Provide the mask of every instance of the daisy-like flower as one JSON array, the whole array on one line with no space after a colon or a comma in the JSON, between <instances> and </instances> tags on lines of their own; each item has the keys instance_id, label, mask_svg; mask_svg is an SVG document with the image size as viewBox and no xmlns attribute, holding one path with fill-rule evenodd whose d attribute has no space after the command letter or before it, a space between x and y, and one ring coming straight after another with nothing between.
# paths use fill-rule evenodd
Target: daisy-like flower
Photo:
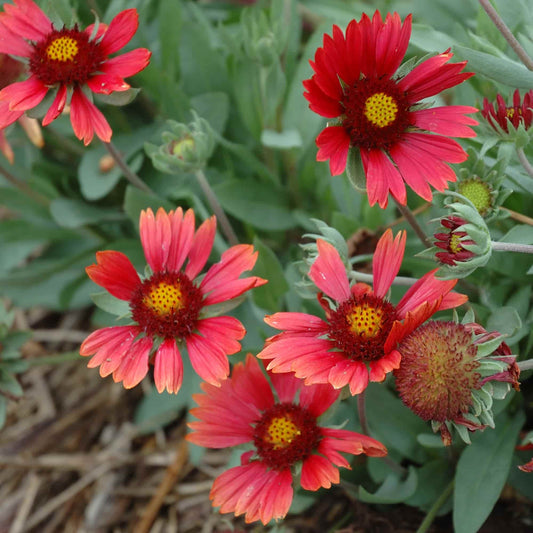
<instances>
[{"instance_id":1,"label":"daisy-like flower","mask_svg":"<svg viewBox=\"0 0 533 533\"><path fill-rule=\"evenodd\" d=\"M230 316L213 316L222 303L234 299L253 287L263 285L267 281L254 276L240 278L241 274L252 269L258 256L251 245L236 245L224 252L220 262L211 266L201 281L196 279L206 263L212 248L216 230L216 218L212 217L204 222L195 233L195 218L192 209L183 213L181 208L167 213L160 207L155 218L151 208L140 213L140 234L145 256L152 273L142 280L127 257L119 251L103 251L96 254L97 264L86 268L89 277L116 298L129 302L133 325L107 327L94 332L81 344L80 355L93 355L87 366L91 368L99 366L102 378L112 373L115 382L123 382L125 388L132 388L147 375L150 360L154 360L154 379L158 391L179 392L183 377L183 366L180 349L185 343L193 369L206 381L215 385L229 375L228 355L238 352L245 330L240 321Z\"/></svg>"},{"instance_id":2,"label":"daisy-like flower","mask_svg":"<svg viewBox=\"0 0 533 533\"><path fill-rule=\"evenodd\" d=\"M349 150L359 150L366 177L366 185L370 206L378 202L383 209L387 205L389 191L400 204L406 204L405 182L420 196L428 201L432 199L431 185L440 191L447 189L447 182L456 180L455 172L445 163L460 163L468 157L458 143L447 137L472 137L476 134L469 126L478 123L464 114L477 112L477 108L465 106L445 106L426 109L419 105L422 101L458 84L471 77L473 73L461 73L467 62L448 63L452 56L448 51L425 60L407 73L399 73L398 69L407 49L411 32L411 14L402 23L398 13L388 14L383 22L380 12L376 11L371 21L365 13L360 21L351 20L344 35L339 27L333 25L333 36L324 35L323 47L318 49L311 65L315 73L312 78L303 82L311 109L319 115L335 120L320 133L316 140L318 146L317 161L329 161L332 176L340 174L345 170Z\"/></svg>"},{"instance_id":3,"label":"daisy-like flower","mask_svg":"<svg viewBox=\"0 0 533 533\"><path fill-rule=\"evenodd\" d=\"M462 439L469 444L468 432L495 426L491 409L494 398L503 399L511 386L519 388L518 379L520 371L508 346L501 341L501 335L496 332L488 332L478 324L472 323L440 322L430 321L417 329L401 342L398 350L401 354L401 365L394 372L398 392L405 405L424 420L431 421L434 432L439 430L445 446L452 443L451 428L455 427Z\"/></svg>"},{"instance_id":4,"label":"daisy-like flower","mask_svg":"<svg viewBox=\"0 0 533 533\"><path fill-rule=\"evenodd\" d=\"M467 221L455 215L450 215L449 217L443 218L440 222L443 227L448 230L445 232L437 232L434 236L437 240L434 245L445 251L438 252L434 255L440 263L448 265L455 266L457 262L465 262L476 256L473 252L466 249L462 246L463 244L470 245L475 245L476 243L470 239L466 231L460 231L461 227L467 224Z\"/></svg>"},{"instance_id":5,"label":"daisy-like flower","mask_svg":"<svg viewBox=\"0 0 533 533\"><path fill-rule=\"evenodd\" d=\"M533 121L533 90L528 91L521 100L519 89L516 89L513 95L513 102L512 106L507 106L502 96L498 94L496 100L496 109L493 103L484 98L483 103L482 115L497 133L510 133L509 126L516 130L522 125L527 130L530 128Z\"/></svg>"},{"instance_id":6,"label":"daisy-like flower","mask_svg":"<svg viewBox=\"0 0 533 533\"><path fill-rule=\"evenodd\" d=\"M4 129L9 125L16 121L22 126L31 142L37 147L42 148L44 143L41 131L38 123L35 119L25 116L23 111L10 111L8 103L0 100L0 150L11 164L14 162L14 153L5 135ZM23 63L14 59L7 55L0 53L0 90L17 80L21 76L25 69Z\"/></svg>"},{"instance_id":7,"label":"daisy-like flower","mask_svg":"<svg viewBox=\"0 0 533 533\"><path fill-rule=\"evenodd\" d=\"M294 372L296 377L305 379L306 384L329 382L334 388L339 389L348 384L352 396L365 390L369 381L381 382L385 379L387 373L400 365L400 354L396 349L397 344L406 336L438 310L453 308L466 302L467 296L450 292L458 280L438 281L434 275L436 269L426 274L411 287L395 307L386 296L400 268L404 253L406 237L405 231L398 233L394 240L390 229L379 239L373 259L373 289L365 283L356 283L351 286L344 265L338 252L331 244L321 239L317 240L318 256L309 271L309 276L321 292L317 297L326 314L326 320L305 313L287 312L278 313L266 317L265 321L273 327L285 331L268 339L265 348L258 354L259 358L269 360L267 368L275 372Z\"/></svg>"},{"instance_id":8,"label":"daisy-like flower","mask_svg":"<svg viewBox=\"0 0 533 533\"><path fill-rule=\"evenodd\" d=\"M233 512L236 516L244 514L247 523L259 520L266 525L270 520L283 518L288 512L292 501L295 469L301 467L300 484L306 490L315 491L322 487L330 488L332 483L339 483L339 467L350 468L349 462L338 452L377 457L386 455L386 448L379 442L369 437L348 430L327 428L319 425L318 420L340 395L329 385L302 386L301 381L288 374L270 376L277 399L257 360L249 353L245 363L235 365L232 376L218 387L202 383L204 394L192 395L198 406L189 412L200 420L188 423L193 431L186 439L198 445L213 448L223 448L251 443L254 449L241 454L241 465L228 470L215 479L210 495L213 505L223 513Z\"/></svg>"},{"instance_id":9,"label":"daisy-like flower","mask_svg":"<svg viewBox=\"0 0 533 533\"><path fill-rule=\"evenodd\" d=\"M72 28L56 28L46 14L31 0L14 0L14 4L3 3L4 10L0 15L0 52L27 59L29 75L27 80L11 84L0 91L0 102L7 103L9 112L20 113L37 107L51 90L54 96L42 122L44 127L58 117L70 102L70 118L75 135L87 145L91 142L95 133L104 142L110 142L112 131L104 116L93 103L91 92L109 95L116 91L124 91L130 88L123 78L135 75L147 66L151 53L148 49L140 48L110 59L109 55L123 48L132 38L138 28L138 15L136 9L129 9L121 12L108 24L91 25L83 31L76 25Z\"/></svg>"}]
</instances>

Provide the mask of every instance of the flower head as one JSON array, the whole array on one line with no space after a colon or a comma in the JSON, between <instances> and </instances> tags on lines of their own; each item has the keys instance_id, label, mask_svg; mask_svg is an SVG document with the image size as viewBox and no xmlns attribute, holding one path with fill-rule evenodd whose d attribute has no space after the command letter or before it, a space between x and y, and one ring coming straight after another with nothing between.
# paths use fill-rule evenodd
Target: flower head
<instances>
[{"instance_id":1,"label":"flower head","mask_svg":"<svg viewBox=\"0 0 533 533\"><path fill-rule=\"evenodd\" d=\"M466 302L466 296L450 292L458 280L440 281L434 277L435 270L426 274L411 287L397 305L392 304L386 296L400 268L404 253L406 236L402 231L393 239L390 229L378 241L373 260L373 288L363 282L350 285L344 264L335 248L327 242L319 239L317 243L318 255L309 272L309 276L321 292L317 296L326 314L326 320L304 313L278 313L266 317L265 321L271 326L285 331L268 339L265 348L258 354L259 358L270 360L267 368L275 372L295 372L296 377L305 379L307 384L330 382L336 390L348 385L352 395L361 393L367 386L369 381L383 381L387 373L400 365L400 354L396 349L396 344L438 310L451 308Z\"/></svg>"},{"instance_id":2,"label":"flower head","mask_svg":"<svg viewBox=\"0 0 533 533\"><path fill-rule=\"evenodd\" d=\"M136 9L128 9L118 14L108 26L101 23L82 30L76 25L72 28L56 28L46 14L31 0L14 0L14 4L4 3L4 12L0 13L0 27L3 37L0 43L0 52L28 59L29 76L27 80L10 84L0 91L0 102L8 104L10 112L20 113L37 107L51 90L55 96L43 119L44 127L56 119L70 101L70 117L75 135L86 144L90 143L95 133L102 141L109 142L113 132L103 115L92 102L91 92L109 95L116 91L127 91L130 87L123 79L136 74L147 66L151 54L147 49L139 48L111 59L108 56L123 48L132 38L138 27L138 17Z\"/></svg>"},{"instance_id":3,"label":"flower head","mask_svg":"<svg viewBox=\"0 0 533 533\"><path fill-rule=\"evenodd\" d=\"M440 431L445 446L452 443L451 428L455 427L465 442L469 443L468 430L473 431L494 425L491 408L493 397L502 399L509 389L509 383L517 388L519 370L509 349L497 332L488 333L478 324L472 323L440 322L430 321L417 329L404 339L397 350L401 353L401 364L394 372L397 390L404 404L424 420L431 421L434 431Z\"/></svg>"},{"instance_id":4,"label":"flower head","mask_svg":"<svg viewBox=\"0 0 533 533\"><path fill-rule=\"evenodd\" d=\"M468 106L450 106L423 108L421 101L468 79L473 73L461 73L466 62L448 64L453 55L448 51L423 61L409 72L397 71L407 49L411 32L411 14L402 23L397 13L387 14L385 22L378 10L371 19L364 13L360 22L351 21L344 34L337 26L333 26L333 36L325 35L323 47L319 48L311 65L315 73L311 79L304 81L305 94L311 109L320 115L335 120L321 132L316 141L319 148L317 161L329 160L332 176L345 171L349 150L358 150L364 168L369 203L387 207L389 191L402 205L406 203L405 182L419 195L428 201L432 199L431 185L442 192L447 186L447 182L456 180L454 172L446 163L460 163L468 157L460 145L447 137L471 137L476 135L469 126L478 123L465 114L478 111Z\"/></svg>"},{"instance_id":5,"label":"flower head","mask_svg":"<svg viewBox=\"0 0 533 533\"><path fill-rule=\"evenodd\" d=\"M300 484L304 489L314 491L339 482L339 467L350 468L349 463L339 452L357 455L363 453L369 456L384 456L387 452L384 446L372 438L347 430L322 427L318 420L340 395L329 385L302 386L302 382L289 374L278 375L270 374L273 390L255 358L249 353L245 363L235 365L232 376L218 388L208 384L202 384L203 393L192 396L199 406L190 413L200 420L189 423L192 433L187 436L187 440L204 447L219 448L249 444L252 449L242 454L241 465L228 470L215 479L210 495L212 502L222 513L233 512L237 515L245 514L246 523L261 520L264 525L272 519L283 518L289 510L292 500L295 469L301 467Z\"/></svg>"},{"instance_id":6,"label":"flower head","mask_svg":"<svg viewBox=\"0 0 533 533\"><path fill-rule=\"evenodd\" d=\"M489 102L485 97L483 101L483 108L481 112L483 116L496 132L508 134L522 126L525 130L529 129L533 121L533 90L528 91L521 100L519 89L516 89L513 95L513 102L511 106L507 106L502 96L498 94L496 100L496 109L493 103Z\"/></svg>"},{"instance_id":7,"label":"flower head","mask_svg":"<svg viewBox=\"0 0 533 533\"><path fill-rule=\"evenodd\" d=\"M215 305L232 300L252 288L267 282L255 276L240 278L242 273L252 269L257 259L257 254L250 245L236 245L224 252L221 261L210 267L201 280L197 279L211 252L216 230L216 221L214 217L207 220L196 230L193 210L183 212L181 208L167 213L160 207L155 218L151 208L140 213L140 234L145 256L151 271L144 279L140 278L128 258L119 251L96 252L97 264L86 268L88 276L115 297L128 302L133 325L115 326L94 331L83 343L79 353L85 356L94 355L87 365L92 368L99 366L102 377L112 374L116 382L123 381L125 387L130 388L138 384L148 372L149 361L153 357L155 366L154 377L158 391L178 392L183 378L183 365L179 349L185 344L194 370L206 381L214 385L228 376L229 368L227 356L240 350L239 340L245 335L245 329L237 319L229 316L214 316L216 309Z\"/></svg>"}]
</instances>

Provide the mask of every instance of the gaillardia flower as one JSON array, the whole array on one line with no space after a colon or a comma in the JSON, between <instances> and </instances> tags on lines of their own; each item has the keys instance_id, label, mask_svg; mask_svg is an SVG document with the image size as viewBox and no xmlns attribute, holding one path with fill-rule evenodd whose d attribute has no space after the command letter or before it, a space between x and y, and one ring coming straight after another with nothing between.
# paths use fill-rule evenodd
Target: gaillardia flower
<instances>
[{"instance_id":1,"label":"gaillardia flower","mask_svg":"<svg viewBox=\"0 0 533 533\"><path fill-rule=\"evenodd\" d=\"M133 325L107 327L94 332L81 344L80 355L94 355L87 365L91 368L99 366L102 377L112 374L116 383L122 381L126 389L138 384L147 373L150 360L154 359L154 379L158 391L178 392L183 378L183 364L179 348L185 344L192 366L202 379L214 385L229 375L228 355L239 351L245 329L236 318L229 316L214 316L222 303L235 298L252 288L267 282L255 276L240 278L241 274L252 269L258 257L251 245L236 245L224 252L221 261L211 266L201 280L196 279L206 263L212 248L216 230L215 216L208 219L195 231L195 219L192 209L183 213L181 208L167 213L160 207L155 218L151 208L140 213L140 234L145 256L151 271L144 279L140 278L128 258L119 251L103 251L96 254L97 264L87 267L86 271L91 280L103 287L116 298L129 302Z\"/></svg>"},{"instance_id":2,"label":"gaillardia flower","mask_svg":"<svg viewBox=\"0 0 533 533\"><path fill-rule=\"evenodd\" d=\"M27 80L14 83L0 90L0 102L8 102L10 112L23 112L37 107L52 90L54 95L42 122L44 127L58 117L68 103L70 103L70 118L75 135L86 144L90 143L95 133L104 142L110 142L112 131L103 115L92 102L92 93L110 94L116 91L125 91L131 87L122 79L136 74L147 66L151 53L142 47L110 59L109 55L123 48L132 38L138 28L138 15L136 9L128 9L118 14L108 26L102 23L80 30L76 24L73 28L56 28L46 14L31 0L14 0L14 4L3 3L4 12L0 13L0 28L2 35L0 42L0 52L28 59L29 76Z\"/></svg>"},{"instance_id":3,"label":"gaillardia flower","mask_svg":"<svg viewBox=\"0 0 533 533\"><path fill-rule=\"evenodd\" d=\"M448 64L453 54L445 52L425 60L408 72L397 71L407 49L411 32L411 14L402 23L398 14L388 14L383 22L380 12L376 11L372 20L364 13L360 22L351 20L344 35L338 26L333 26L333 36L324 35L323 47L319 48L311 65L315 73L311 79L304 81L305 94L311 109L321 116L334 119L315 140L318 146L317 161L329 161L332 176L344 172L349 150L358 150L366 176L366 185L370 206L378 202L381 207L387 207L389 191L400 204L406 204L405 182L420 196L429 201L433 198L429 184L441 191L447 187L447 182L456 180L455 172L445 163L460 163L468 157L458 143L447 137L472 137L476 134L469 126L478 123L464 114L476 112L477 108L464 106L446 106L429 108L420 105L421 101L458 84L471 77L473 73L461 73L466 62Z\"/></svg>"},{"instance_id":4,"label":"gaillardia flower","mask_svg":"<svg viewBox=\"0 0 533 533\"><path fill-rule=\"evenodd\" d=\"M530 128L533 121L533 90L528 91L521 100L519 89L516 89L513 95L513 102L512 106L507 106L502 96L498 94L496 100L496 107L485 97L483 101L483 108L481 112L483 116L497 133L511 133L509 126L516 131L521 125L526 131Z\"/></svg>"},{"instance_id":5,"label":"gaillardia flower","mask_svg":"<svg viewBox=\"0 0 533 533\"><path fill-rule=\"evenodd\" d=\"M235 365L232 375L218 387L205 383L201 385L205 394L192 395L198 406L189 412L200 420L188 424L193 431L186 438L197 445L213 448L224 448L233 446L251 444L252 449L242 454L241 465L228 470L215 479L210 495L213 505L223 513L233 512L236 516L244 514L247 523L259 520L266 525L270 520L284 518L292 503L294 474L299 470L301 487L312 492L322 488L330 488L332 483L340 483L338 467L351 468L340 452L378 457L386 455L387 450L381 443L369 437L347 430L322 427L317 419L338 399L339 393L328 384L307 386L290 374L270 375L275 395L258 362L252 355L248 354L246 362Z\"/></svg>"},{"instance_id":6,"label":"gaillardia flower","mask_svg":"<svg viewBox=\"0 0 533 533\"><path fill-rule=\"evenodd\" d=\"M508 346L503 342L500 334L495 332L487 333L479 324L430 321L417 329L403 340L398 349L401 354L401 364L394 372L398 392L405 405L424 420L432 422L433 431L440 431L444 445L450 445L452 441L451 428L455 427L462 439L469 444L468 431L483 429L487 426L494 427L492 408L493 398L503 399L512 385L518 389L519 370Z\"/></svg>"},{"instance_id":7,"label":"gaillardia flower","mask_svg":"<svg viewBox=\"0 0 533 533\"><path fill-rule=\"evenodd\" d=\"M325 240L317 240L318 256L309 271L309 276L320 291L318 299L326 314L326 320L305 313L285 312L267 316L264 320L273 327L285 331L268 339L265 348L258 354L259 358L269 360L267 368L275 372L294 372L296 377L305 379L306 384L329 383L338 390L348 384L352 396L365 390L369 381L383 382L387 373L400 365L400 354L395 348L401 340L438 310L453 308L465 302L466 296L450 292L458 280L443 281L435 279L434 270L426 274L411 287L395 307L386 296L400 268L405 248L406 234L401 231L394 240L390 229L379 239L373 259L373 289L365 283L350 285L344 264L335 248Z\"/></svg>"}]
</instances>

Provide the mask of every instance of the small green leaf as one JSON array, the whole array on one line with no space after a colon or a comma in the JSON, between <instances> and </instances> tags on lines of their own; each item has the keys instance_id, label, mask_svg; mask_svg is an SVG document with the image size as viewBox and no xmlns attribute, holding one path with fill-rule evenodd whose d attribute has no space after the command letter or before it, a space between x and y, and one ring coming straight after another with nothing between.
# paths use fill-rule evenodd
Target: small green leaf
<instances>
[{"instance_id":1,"label":"small green leaf","mask_svg":"<svg viewBox=\"0 0 533 533\"><path fill-rule=\"evenodd\" d=\"M118 317L122 317L126 315L130 312L129 302L116 298L104 290L103 292L91 294L91 298L95 305L96 305L103 310Z\"/></svg>"},{"instance_id":2,"label":"small green leaf","mask_svg":"<svg viewBox=\"0 0 533 533\"><path fill-rule=\"evenodd\" d=\"M61 197L55 199L51 202L50 209L52 216L59 226L70 228L76 228L88 224L98 223L107 220L120 220L124 218L122 213L116 209L107 208L107 209L88 204L77 200Z\"/></svg>"},{"instance_id":3,"label":"small green leaf","mask_svg":"<svg viewBox=\"0 0 533 533\"><path fill-rule=\"evenodd\" d=\"M302 144L302 140L298 130L291 129L280 132L268 129L264 129L261 134L261 144L270 148L283 149L299 148Z\"/></svg>"},{"instance_id":4,"label":"small green leaf","mask_svg":"<svg viewBox=\"0 0 533 533\"><path fill-rule=\"evenodd\" d=\"M520 329L522 322L515 308L508 306L503 306L495 312L490 315L487 321L486 328L489 331L497 331L505 335L511 336L518 330Z\"/></svg>"}]
</instances>

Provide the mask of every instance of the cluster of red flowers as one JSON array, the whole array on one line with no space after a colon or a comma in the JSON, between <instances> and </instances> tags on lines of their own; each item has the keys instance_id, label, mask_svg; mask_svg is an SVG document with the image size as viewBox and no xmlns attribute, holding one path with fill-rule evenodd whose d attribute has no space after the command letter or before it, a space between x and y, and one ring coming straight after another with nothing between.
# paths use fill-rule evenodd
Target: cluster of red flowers
<instances>
[{"instance_id":1,"label":"cluster of red flowers","mask_svg":"<svg viewBox=\"0 0 533 533\"><path fill-rule=\"evenodd\" d=\"M248 444L250 449L242 454L241 465L230 469L215 479L210 498L221 511L244 515L247 522L285 517L291 505L296 471L302 488L315 491L339 482L339 467L351 468L341 452L379 457L388 453L382 443L353 431L324 427L319 420L346 388L352 396L363 393L370 382L382 382L393 370L403 402L424 419L439 422L443 438L449 438L448 421L469 426L464 414L472 403L471 392L486 383L476 371L479 327L426 321L437 311L455 308L468 299L452 290L458 280L439 280L433 270L418 279L397 303L389 301L390 288L402 265L407 234L387 230L378 241L372 262L373 286L351 282L337 248L325 240L316 240L317 257L308 272L325 318L299 312L281 312L265 317L265 322L281 332L269 338L256 359L250 354L230 372L228 356L239 352L246 328L235 317L220 314L221 307L267 281L244 273L253 270L258 255L249 244L232 246L202 275L214 244L216 218L205 220L197 229L193 210L160 210L155 215L150 208L140 214L140 236L148 268L142 277L127 257L119 251L101 251L86 272L92 281L129 305L131 324L95 330L81 345L80 355L92 356L88 364L128 388L136 386L154 365L154 379L158 392L178 393L184 378L182 354L186 351L194 370L205 382L191 412L195 417L188 440L202 446L220 448ZM373 16L351 21L344 32L335 25L310 63L315 74L303 83L311 110L333 121L317 136L318 161L328 160L332 175L343 173L350 152L362 160L369 202L386 208L390 193L399 204L407 204L406 184L425 200L432 200L431 186L442 192L457 177L448 164L464 162L468 155L451 137L473 137L475 121L467 115L478 110L467 106L423 107L422 101L467 80L474 74L462 72L467 62L452 63L449 50L424 60L407 73L397 74L411 35L411 15L402 22L397 12L383 19L378 10ZM25 64L14 62L13 75L0 91L0 131L53 94L42 122L45 127L69 107L73 133L87 145L95 136L108 143L112 128L92 101L92 94L108 94L130 89L124 79L146 68L151 53L142 47L112 58L136 33L138 22L135 8L120 12L110 23L59 29L32 0L13 0L15 4L5 3L0 18L0 53L26 59ZM518 91L510 108L499 97L497 111L485 100L482 112L490 123L508 132L508 125L530 127L532 90L521 103ZM474 255L461 246L467 233L455 230L466 222L450 217L442 223L451 232L437 234L438 260L453 265ZM506 350L497 359L510 367L489 379L517 384L517 369ZM427 385L435 371L442 377L438 384ZM459 372L465 377L458 385L455 378Z\"/></svg>"}]
</instances>

